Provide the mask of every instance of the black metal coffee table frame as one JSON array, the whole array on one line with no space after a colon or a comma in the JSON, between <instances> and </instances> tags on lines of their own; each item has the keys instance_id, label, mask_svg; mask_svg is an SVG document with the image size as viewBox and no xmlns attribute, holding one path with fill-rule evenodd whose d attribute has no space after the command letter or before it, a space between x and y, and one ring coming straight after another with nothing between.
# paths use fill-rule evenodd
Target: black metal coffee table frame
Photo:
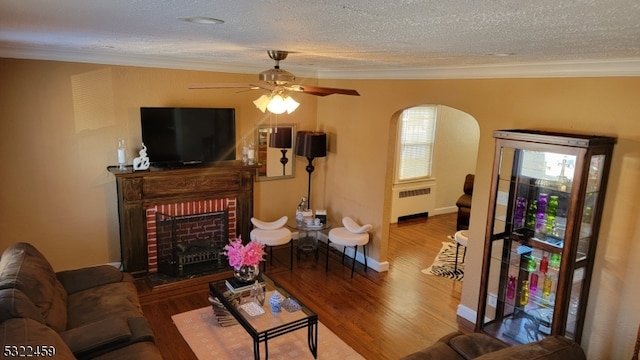
<instances>
[{"instance_id":1,"label":"black metal coffee table frame","mask_svg":"<svg viewBox=\"0 0 640 360\"><path fill-rule=\"evenodd\" d=\"M226 308L253 339L254 347L254 359L260 360L260 343L264 341L265 353L265 359L268 359L268 340L300 329L307 328L307 339L309 348L315 359L317 359L318 341L318 319L316 314L307 309L305 318L299 319L262 331L257 331L245 317L224 295L224 281L220 282L213 282L209 284L210 291L213 296L217 297ZM286 290L276 285L263 273L262 276L266 283L271 283L280 292L288 293Z\"/></svg>"}]
</instances>

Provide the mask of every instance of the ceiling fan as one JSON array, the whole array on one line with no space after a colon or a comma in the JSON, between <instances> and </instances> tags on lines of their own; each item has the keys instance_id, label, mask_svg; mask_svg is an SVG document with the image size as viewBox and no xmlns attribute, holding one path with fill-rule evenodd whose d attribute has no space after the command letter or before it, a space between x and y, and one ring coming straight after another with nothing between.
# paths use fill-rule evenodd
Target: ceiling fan
<instances>
[{"instance_id":1,"label":"ceiling fan","mask_svg":"<svg viewBox=\"0 0 640 360\"><path fill-rule=\"evenodd\" d=\"M356 90L335 88L322 87L294 84L295 76L291 73L280 68L279 63L288 57L288 51L276 50L270 50L266 52L270 58L275 61L275 65L273 69L269 69L264 71L259 74L259 78L260 82L250 83L229 83L193 84L189 85L189 89L206 89L239 88L260 89L272 92L272 97L276 95L282 95L287 92L298 92L318 96L324 96L336 94L359 96L360 95Z\"/></svg>"}]
</instances>

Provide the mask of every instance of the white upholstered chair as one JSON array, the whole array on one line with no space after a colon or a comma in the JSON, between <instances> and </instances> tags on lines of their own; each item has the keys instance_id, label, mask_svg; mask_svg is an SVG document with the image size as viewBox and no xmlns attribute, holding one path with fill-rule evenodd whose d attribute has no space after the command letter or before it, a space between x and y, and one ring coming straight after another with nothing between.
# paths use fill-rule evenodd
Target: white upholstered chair
<instances>
[{"instance_id":1,"label":"white upholstered chair","mask_svg":"<svg viewBox=\"0 0 640 360\"><path fill-rule=\"evenodd\" d=\"M351 277L353 277L358 247L359 246L363 246L364 257L365 273L368 267L367 261L366 246L369 241L369 232L372 228L371 224L360 225L351 218L349 217L344 217L342 222L344 226L332 229L329 233L327 246L326 269L328 271L329 248L331 243L343 246L342 261L344 264L345 251L347 247L354 247L354 253L351 272Z\"/></svg>"},{"instance_id":2,"label":"white upholstered chair","mask_svg":"<svg viewBox=\"0 0 640 360\"><path fill-rule=\"evenodd\" d=\"M251 221L255 228L250 233L250 238L252 241L256 241L266 246L270 255L270 261L273 265L273 247L290 244L290 269L293 270L293 244L291 231L285 227L288 217L283 215L282 217L274 221L269 222L260 220L252 216ZM263 271L266 271L266 260L263 264Z\"/></svg>"}]
</instances>

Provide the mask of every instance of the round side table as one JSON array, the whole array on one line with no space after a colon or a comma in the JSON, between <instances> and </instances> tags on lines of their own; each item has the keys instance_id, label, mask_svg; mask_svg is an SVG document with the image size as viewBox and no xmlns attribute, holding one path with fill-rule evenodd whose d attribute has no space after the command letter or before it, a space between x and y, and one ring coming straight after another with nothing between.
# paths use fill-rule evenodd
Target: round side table
<instances>
[{"instance_id":1,"label":"round side table","mask_svg":"<svg viewBox=\"0 0 640 360\"><path fill-rule=\"evenodd\" d=\"M318 233L326 230L332 227L331 225L322 223L319 225L309 225L306 223L296 223L292 225L287 224L290 228L298 230L298 235L297 258L298 260L300 257L300 252L314 252L316 260L319 258L318 245Z\"/></svg>"}]
</instances>

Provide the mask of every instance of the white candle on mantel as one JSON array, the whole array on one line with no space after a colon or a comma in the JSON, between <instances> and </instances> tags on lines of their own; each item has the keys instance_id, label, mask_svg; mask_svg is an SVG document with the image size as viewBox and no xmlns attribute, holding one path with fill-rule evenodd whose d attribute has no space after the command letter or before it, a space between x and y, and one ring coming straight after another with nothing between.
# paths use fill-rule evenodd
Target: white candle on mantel
<instances>
[{"instance_id":1,"label":"white candle on mantel","mask_svg":"<svg viewBox=\"0 0 640 360\"><path fill-rule=\"evenodd\" d=\"M251 147L248 151L248 158L250 162L251 160L251 163L254 159L255 153L254 149L251 149Z\"/></svg>"},{"instance_id":2,"label":"white candle on mantel","mask_svg":"<svg viewBox=\"0 0 640 360\"><path fill-rule=\"evenodd\" d=\"M124 148L118 148L118 163L120 164L122 164L126 163L125 150Z\"/></svg>"}]
</instances>

